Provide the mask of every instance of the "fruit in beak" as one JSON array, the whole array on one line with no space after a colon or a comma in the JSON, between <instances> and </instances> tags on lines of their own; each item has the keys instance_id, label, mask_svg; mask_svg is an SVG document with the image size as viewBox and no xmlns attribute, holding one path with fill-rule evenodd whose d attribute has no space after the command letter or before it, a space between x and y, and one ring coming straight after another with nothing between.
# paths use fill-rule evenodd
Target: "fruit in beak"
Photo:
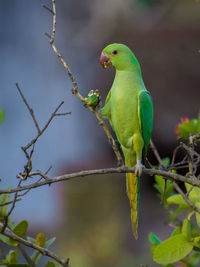
<instances>
[{"instance_id":1,"label":"fruit in beak","mask_svg":"<svg viewBox=\"0 0 200 267\"><path fill-rule=\"evenodd\" d=\"M110 59L107 55L102 53L100 57L100 64L101 64L103 68L112 67L112 63Z\"/></svg>"}]
</instances>

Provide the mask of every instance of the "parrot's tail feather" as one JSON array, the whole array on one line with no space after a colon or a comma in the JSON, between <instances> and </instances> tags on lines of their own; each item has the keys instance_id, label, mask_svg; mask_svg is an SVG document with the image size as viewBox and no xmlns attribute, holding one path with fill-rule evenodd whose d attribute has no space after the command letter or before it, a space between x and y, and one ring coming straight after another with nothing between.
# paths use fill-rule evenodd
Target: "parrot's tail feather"
<instances>
[{"instance_id":1,"label":"parrot's tail feather","mask_svg":"<svg viewBox=\"0 0 200 267\"><path fill-rule=\"evenodd\" d=\"M136 177L134 173L128 173L126 174L127 182L127 193L130 201L131 211L131 217L133 233L136 240L138 237L137 231L138 225L138 221L139 203L139 193L140 181L139 177Z\"/></svg>"}]
</instances>

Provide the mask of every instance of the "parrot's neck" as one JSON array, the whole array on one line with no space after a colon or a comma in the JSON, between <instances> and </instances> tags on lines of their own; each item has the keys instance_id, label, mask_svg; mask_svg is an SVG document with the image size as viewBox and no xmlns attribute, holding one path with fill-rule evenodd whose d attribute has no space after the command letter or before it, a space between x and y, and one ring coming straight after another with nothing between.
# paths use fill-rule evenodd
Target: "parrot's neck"
<instances>
[{"instance_id":1,"label":"parrot's neck","mask_svg":"<svg viewBox=\"0 0 200 267\"><path fill-rule=\"evenodd\" d=\"M141 88L146 89L143 81L142 74L140 69L136 69L132 70L116 70L115 79L115 80L117 83L121 83L122 80L124 84L130 83L135 85L137 87Z\"/></svg>"}]
</instances>

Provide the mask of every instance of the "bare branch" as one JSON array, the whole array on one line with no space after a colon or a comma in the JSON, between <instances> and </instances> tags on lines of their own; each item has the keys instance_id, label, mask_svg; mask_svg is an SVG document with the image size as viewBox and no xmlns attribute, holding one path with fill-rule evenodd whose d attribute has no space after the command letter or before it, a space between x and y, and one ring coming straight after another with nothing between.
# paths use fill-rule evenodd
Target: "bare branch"
<instances>
[{"instance_id":1,"label":"bare branch","mask_svg":"<svg viewBox=\"0 0 200 267\"><path fill-rule=\"evenodd\" d=\"M71 179L80 178L87 177L85 176L98 175L116 173L121 173L134 172L136 168L132 167L127 167L123 166L121 167L113 168L109 168L93 170L87 170L69 174L67 174L51 178L46 179L40 182L36 182L29 185L27 185L11 189L1 190L0 189L0 194L13 193L39 187L41 186L48 185L62 181L71 180ZM180 182L185 182L194 186L200 187L200 180L199 180L195 177L188 177L188 178L182 175L176 173L172 173L164 170L153 169L143 168L142 173L150 176L157 175L163 176L166 180L167 179Z\"/></svg>"}]
</instances>

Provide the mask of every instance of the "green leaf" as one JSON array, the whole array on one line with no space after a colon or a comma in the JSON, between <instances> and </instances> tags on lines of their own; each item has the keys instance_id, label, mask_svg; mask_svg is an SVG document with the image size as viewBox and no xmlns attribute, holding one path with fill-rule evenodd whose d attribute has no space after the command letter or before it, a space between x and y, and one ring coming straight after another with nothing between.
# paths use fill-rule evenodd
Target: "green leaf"
<instances>
[{"instance_id":1,"label":"green leaf","mask_svg":"<svg viewBox=\"0 0 200 267\"><path fill-rule=\"evenodd\" d=\"M157 186L158 191L162 194L164 191L165 185L165 181L163 177L158 175L153 176L155 177L155 180L158 187Z\"/></svg>"},{"instance_id":2,"label":"green leaf","mask_svg":"<svg viewBox=\"0 0 200 267\"><path fill-rule=\"evenodd\" d=\"M200 214L197 212L195 212L197 224L200 229ZM196 207L200 209L200 202L197 202L195 203Z\"/></svg>"},{"instance_id":3,"label":"green leaf","mask_svg":"<svg viewBox=\"0 0 200 267\"><path fill-rule=\"evenodd\" d=\"M155 244L160 244L161 242L161 240L152 232L150 232L149 235L149 239L150 243Z\"/></svg>"},{"instance_id":4,"label":"green leaf","mask_svg":"<svg viewBox=\"0 0 200 267\"><path fill-rule=\"evenodd\" d=\"M36 250L35 250L31 256L31 260L36 264L37 264L42 255L41 253Z\"/></svg>"},{"instance_id":5,"label":"green leaf","mask_svg":"<svg viewBox=\"0 0 200 267\"><path fill-rule=\"evenodd\" d=\"M188 193L189 191L189 199L194 205L195 203L195 202L199 201L200 189L200 188L193 186L187 183L185 183L185 186Z\"/></svg>"},{"instance_id":6,"label":"green leaf","mask_svg":"<svg viewBox=\"0 0 200 267\"><path fill-rule=\"evenodd\" d=\"M49 248L53 243L56 239L56 237L53 237L46 241L46 238L44 234L43 233L39 233L36 237L35 241L33 238L28 237L28 239L29 241L37 244L37 245L42 246L45 248ZM34 251L32 255L31 254L31 258L35 263L36 264L37 264L39 260L42 255L42 254L37 251Z\"/></svg>"},{"instance_id":7,"label":"green leaf","mask_svg":"<svg viewBox=\"0 0 200 267\"><path fill-rule=\"evenodd\" d=\"M166 157L167 158L163 158L162 161L164 166L167 167L170 163L170 158Z\"/></svg>"},{"instance_id":8,"label":"green leaf","mask_svg":"<svg viewBox=\"0 0 200 267\"><path fill-rule=\"evenodd\" d=\"M53 262L49 261L48 261L45 266L46 267L55 267L55 264Z\"/></svg>"},{"instance_id":9,"label":"green leaf","mask_svg":"<svg viewBox=\"0 0 200 267\"><path fill-rule=\"evenodd\" d=\"M192 225L190 221L191 220L185 219L183 222L182 230L182 234L185 236L187 240L191 240L190 239L192 235Z\"/></svg>"},{"instance_id":10,"label":"green leaf","mask_svg":"<svg viewBox=\"0 0 200 267\"><path fill-rule=\"evenodd\" d=\"M3 221L4 220L4 216L8 215L7 214L8 205L4 205L6 206L1 206L0 209L0 221ZM0 197L0 204L2 204L10 202L10 194L1 194Z\"/></svg>"},{"instance_id":11,"label":"green leaf","mask_svg":"<svg viewBox=\"0 0 200 267\"><path fill-rule=\"evenodd\" d=\"M4 119L4 110L0 110L0 122L1 124Z\"/></svg>"},{"instance_id":12,"label":"green leaf","mask_svg":"<svg viewBox=\"0 0 200 267\"><path fill-rule=\"evenodd\" d=\"M4 234L0 234L0 240L6 244L12 246L17 246L18 244L18 242L13 240L8 237L3 235Z\"/></svg>"},{"instance_id":13,"label":"green leaf","mask_svg":"<svg viewBox=\"0 0 200 267\"><path fill-rule=\"evenodd\" d=\"M199 249L200 247L200 236L198 236L193 239L194 246L198 247Z\"/></svg>"},{"instance_id":14,"label":"green leaf","mask_svg":"<svg viewBox=\"0 0 200 267\"><path fill-rule=\"evenodd\" d=\"M189 254L193 247L193 244L186 239L184 235L180 234L173 236L168 239L164 241L160 244L158 244L154 251L153 256L155 262L159 263L164 265L176 262L180 260L186 256L188 254Z\"/></svg>"},{"instance_id":15,"label":"green leaf","mask_svg":"<svg viewBox=\"0 0 200 267\"><path fill-rule=\"evenodd\" d=\"M184 261L182 261L188 265L186 266L197 267L200 260L200 253L198 252L191 254L188 259L184 259Z\"/></svg>"},{"instance_id":16,"label":"green leaf","mask_svg":"<svg viewBox=\"0 0 200 267\"><path fill-rule=\"evenodd\" d=\"M173 195L168 198L167 199L167 203L170 204L176 204L181 206L182 208L189 209L190 207L185 201L181 195L179 194L175 194Z\"/></svg>"},{"instance_id":17,"label":"green leaf","mask_svg":"<svg viewBox=\"0 0 200 267\"><path fill-rule=\"evenodd\" d=\"M7 253L6 258L4 261L3 259L3 263L7 265L10 264L17 264L18 260L18 251L14 250L10 250L8 254Z\"/></svg>"},{"instance_id":18,"label":"green leaf","mask_svg":"<svg viewBox=\"0 0 200 267\"><path fill-rule=\"evenodd\" d=\"M35 239L31 237L27 236L27 240L32 243L35 244Z\"/></svg>"},{"instance_id":19,"label":"green leaf","mask_svg":"<svg viewBox=\"0 0 200 267\"><path fill-rule=\"evenodd\" d=\"M48 248L55 242L56 238L57 237L53 237L51 238L47 241L46 242L45 246L43 247Z\"/></svg>"},{"instance_id":20,"label":"green leaf","mask_svg":"<svg viewBox=\"0 0 200 267\"><path fill-rule=\"evenodd\" d=\"M171 236L176 236L174 235L180 234L181 230L180 231L180 226L177 226L172 233Z\"/></svg>"},{"instance_id":21,"label":"green leaf","mask_svg":"<svg viewBox=\"0 0 200 267\"><path fill-rule=\"evenodd\" d=\"M183 184L185 185L187 192L188 192L192 186L191 184L185 183Z\"/></svg>"},{"instance_id":22,"label":"green leaf","mask_svg":"<svg viewBox=\"0 0 200 267\"><path fill-rule=\"evenodd\" d=\"M22 221L18 224L17 224L13 230L14 233L18 236L23 238L25 235L27 231L28 227L28 222L25 220Z\"/></svg>"},{"instance_id":23,"label":"green leaf","mask_svg":"<svg viewBox=\"0 0 200 267\"><path fill-rule=\"evenodd\" d=\"M46 238L44 233L38 233L36 237L35 242L38 246L44 247L46 242Z\"/></svg>"},{"instance_id":24,"label":"green leaf","mask_svg":"<svg viewBox=\"0 0 200 267\"><path fill-rule=\"evenodd\" d=\"M154 186L158 191L160 194L159 196L161 200L162 200L164 204L166 209L168 208L168 204L166 200L169 196L171 196L172 193L174 189L173 185L170 180L165 180L162 176L156 175L155 176L156 185L155 183Z\"/></svg>"},{"instance_id":25,"label":"green leaf","mask_svg":"<svg viewBox=\"0 0 200 267\"><path fill-rule=\"evenodd\" d=\"M151 251L154 256L154 252L158 245L159 244L156 244L152 243L151 246Z\"/></svg>"},{"instance_id":26,"label":"green leaf","mask_svg":"<svg viewBox=\"0 0 200 267\"><path fill-rule=\"evenodd\" d=\"M53 243L56 239L57 238L53 237L48 240L47 241L44 233L39 233L37 234L35 239L31 237L27 237L27 239L28 241L38 245L39 246L41 246L45 248L49 248ZM31 256L31 259L35 262L33 263L37 264L39 260L42 255L41 253L35 250Z\"/></svg>"},{"instance_id":27,"label":"green leaf","mask_svg":"<svg viewBox=\"0 0 200 267\"><path fill-rule=\"evenodd\" d=\"M8 225L13 232L14 227L15 229L16 224L13 222L9 221L8 224Z\"/></svg>"},{"instance_id":28,"label":"green leaf","mask_svg":"<svg viewBox=\"0 0 200 267\"><path fill-rule=\"evenodd\" d=\"M185 209L183 207L179 205L178 208L172 211L170 211L170 221L173 222L180 213L183 213L181 212Z\"/></svg>"},{"instance_id":29,"label":"green leaf","mask_svg":"<svg viewBox=\"0 0 200 267\"><path fill-rule=\"evenodd\" d=\"M34 239L34 243L38 245L38 246L45 247L46 242L46 238L44 233L38 233L36 236L35 241ZM42 255L41 253L36 250L35 250L31 256L31 259L35 262L33 263L37 264Z\"/></svg>"},{"instance_id":30,"label":"green leaf","mask_svg":"<svg viewBox=\"0 0 200 267\"><path fill-rule=\"evenodd\" d=\"M192 225L192 237L195 238L193 237L198 237L199 235L199 231L195 228L193 224Z\"/></svg>"},{"instance_id":31,"label":"green leaf","mask_svg":"<svg viewBox=\"0 0 200 267\"><path fill-rule=\"evenodd\" d=\"M198 116L198 119L192 119L190 120L187 118L184 119L184 118L181 119L181 123L180 123L177 125L176 134L178 134L178 136L184 138L184 139L188 139L190 135L192 135L197 134L200 130L200 121Z\"/></svg>"},{"instance_id":32,"label":"green leaf","mask_svg":"<svg viewBox=\"0 0 200 267\"><path fill-rule=\"evenodd\" d=\"M28 228L28 222L25 220L22 221L14 227L15 228L11 230L18 236L23 238L26 233L26 232ZM3 242L12 246L17 246L18 244L19 243L11 238L8 238L8 241L6 236L6 238L1 236L0 237L0 238ZM3 241L2 239L3 237Z\"/></svg>"}]
</instances>

